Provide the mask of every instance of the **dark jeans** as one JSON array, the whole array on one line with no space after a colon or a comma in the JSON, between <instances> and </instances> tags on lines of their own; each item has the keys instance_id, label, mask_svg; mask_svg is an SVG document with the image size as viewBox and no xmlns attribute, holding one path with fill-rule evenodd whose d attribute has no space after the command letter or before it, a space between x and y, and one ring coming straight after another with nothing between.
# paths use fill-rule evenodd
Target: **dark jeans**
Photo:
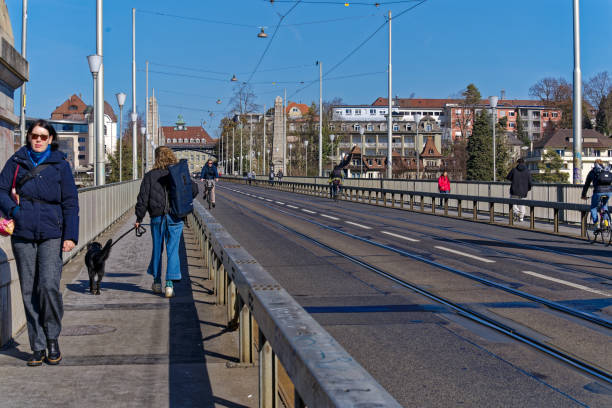
<instances>
[{"instance_id":1,"label":"dark jeans","mask_svg":"<svg viewBox=\"0 0 612 408\"><path fill-rule=\"evenodd\" d=\"M60 291L60 283L62 267L61 246L62 242L60 238L37 241L24 240L13 236L11 242L17 266L27 323L30 346L33 351L46 350L46 341L58 339L61 331L61 322L63 315L63 306L62 295Z\"/></svg>"}]
</instances>

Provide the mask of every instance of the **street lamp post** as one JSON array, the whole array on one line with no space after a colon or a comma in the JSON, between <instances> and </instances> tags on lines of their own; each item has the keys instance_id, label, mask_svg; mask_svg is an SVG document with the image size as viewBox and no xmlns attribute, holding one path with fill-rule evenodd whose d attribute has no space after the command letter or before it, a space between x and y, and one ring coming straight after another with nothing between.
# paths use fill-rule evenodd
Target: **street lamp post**
<instances>
[{"instance_id":1,"label":"street lamp post","mask_svg":"<svg viewBox=\"0 0 612 408\"><path fill-rule=\"evenodd\" d=\"M235 134L235 127L232 127L232 167L231 165L232 171L232 176L235 172L235 150L234 146Z\"/></svg>"},{"instance_id":2,"label":"street lamp post","mask_svg":"<svg viewBox=\"0 0 612 408\"><path fill-rule=\"evenodd\" d=\"M304 141L305 151L305 177L308 177L307 167L308 161L308 147L309 141L307 140Z\"/></svg>"},{"instance_id":3,"label":"street lamp post","mask_svg":"<svg viewBox=\"0 0 612 408\"><path fill-rule=\"evenodd\" d=\"M239 166L240 176L242 176L243 172L243 126L241 121L239 125L240 127L240 161Z\"/></svg>"},{"instance_id":4,"label":"street lamp post","mask_svg":"<svg viewBox=\"0 0 612 408\"><path fill-rule=\"evenodd\" d=\"M333 170L333 160L334 144L334 140L336 136L335 134L331 134L329 135L331 142L331 151L330 158L331 166L331 170Z\"/></svg>"},{"instance_id":5,"label":"street lamp post","mask_svg":"<svg viewBox=\"0 0 612 408\"><path fill-rule=\"evenodd\" d=\"M102 136L100 133L98 123L99 119L98 110L102 108L98 105L98 81L97 81L99 72L102 62L102 56L95 54L87 57L91 74L94 82L93 94L94 108L94 124L93 126L95 142L94 182L95 186L104 185L104 153ZM101 145L103 149L99 149Z\"/></svg>"},{"instance_id":6,"label":"street lamp post","mask_svg":"<svg viewBox=\"0 0 612 408\"><path fill-rule=\"evenodd\" d=\"M132 171L134 180L138 179L137 158L137 116L138 118L136 100L136 51L135 28L135 8L132 8L132 111L131 115L132 123Z\"/></svg>"},{"instance_id":7,"label":"street lamp post","mask_svg":"<svg viewBox=\"0 0 612 408\"><path fill-rule=\"evenodd\" d=\"M498 96L489 96L489 102L492 109L493 125L492 123L493 131L493 138L492 142L493 152L493 181L496 182L496 133L497 113L496 108L498 101Z\"/></svg>"},{"instance_id":8,"label":"street lamp post","mask_svg":"<svg viewBox=\"0 0 612 408\"><path fill-rule=\"evenodd\" d=\"M360 173L359 177L362 178L363 176L363 166L364 146L364 139L365 129L362 127L360 127L361 142L361 146L360 165Z\"/></svg>"},{"instance_id":9,"label":"street lamp post","mask_svg":"<svg viewBox=\"0 0 612 408\"><path fill-rule=\"evenodd\" d=\"M289 143L291 144L288 144L289 150L289 160L288 175L291 175L291 166L292 150L293 144Z\"/></svg>"},{"instance_id":10,"label":"street lamp post","mask_svg":"<svg viewBox=\"0 0 612 408\"><path fill-rule=\"evenodd\" d=\"M253 138L252 132L253 128L252 123L252 113L250 113L249 116L250 127L249 142L249 172L253 171L252 170L252 162L253 154L252 150L253 144L252 138Z\"/></svg>"},{"instance_id":11,"label":"street lamp post","mask_svg":"<svg viewBox=\"0 0 612 408\"><path fill-rule=\"evenodd\" d=\"M119 128L119 181L122 182L122 123L123 125L122 112L123 108L126 98L126 93L117 93L116 96L117 102L119 106L120 113Z\"/></svg>"},{"instance_id":12,"label":"street lamp post","mask_svg":"<svg viewBox=\"0 0 612 408\"><path fill-rule=\"evenodd\" d=\"M416 135L415 139L416 161L416 177L417 181L419 179L420 167L420 149L419 145L420 145L419 135L420 119L421 118L419 114L414 114L414 118L416 123Z\"/></svg>"},{"instance_id":13,"label":"street lamp post","mask_svg":"<svg viewBox=\"0 0 612 408\"><path fill-rule=\"evenodd\" d=\"M141 165L142 167L142 171L141 173L143 177L146 170L147 161L146 154L147 150L148 152L148 147L146 141L146 126L142 126L140 127L140 131L142 138L142 148L141 146L142 161Z\"/></svg>"}]
</instances>

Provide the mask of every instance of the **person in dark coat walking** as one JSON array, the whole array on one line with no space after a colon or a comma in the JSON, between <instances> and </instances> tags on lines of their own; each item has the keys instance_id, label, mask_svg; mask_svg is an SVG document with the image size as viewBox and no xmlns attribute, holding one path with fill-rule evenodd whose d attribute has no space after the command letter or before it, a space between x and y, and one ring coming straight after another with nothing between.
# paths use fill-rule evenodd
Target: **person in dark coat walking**
<instances>
[{"instance_id":1,"label":"person in dark coat walking","mask_svg":"<svg viewBox=\"0 0 612 408\"><path fill-rule=\"evenodd\" d=\"M517 166L511 170L506 179L511 182L510 192L511 198L522 199L526 198L528 193L532 187L532 182L531 173L524 163L524 159L519 158L517 162ZM525 205L513 205L513 213L518 217L520 222L524 221Z\"/></svg>"},{"instance_id":2,"label":"person in dark coat walking","mask_svg":"<svg viewBox=\"0 0 612 408\"><path fill-rule=\"evenodd\" d=\"M161 283L161 275L163 248L165 242L167 257L166 282L164 292L167 298L175 296L174 282L181 280L181 273L179 253L179 246L184 224L183 220L170 214L170 207L168 197L168 193L170 185L169 166L177 163L178 161L172 150L164 146L155 148L155 163L153 169L145 174L142 180L135 210L136 217L135 228L139 227L148 211L151 221L151 233L153 244L151 259L147 271L153 278L152 291L157 294L162 292ZM198 190L196 183L191 183L193 197L197 196Z\"/></svg>"},{"instance_id":3,"label":"person in dark coat walking","mask_svg":"<svg viewBox=\"0 0 612 408\"><path fill-rule=\"evenodd\" d=\"M63 314L63 302L60 290L60 282L63 263L62 252L70 252L78 242L79 222L78 194L70 166L63 153L57 149L57 135L55 129L44 120L36 120L27 131L27 144L19 149L6 163L0 175L0 211L14 220L15 226L11 241L17 267L27 323L29 342L33 353L27 364L31 366L40 366L44 361L52 365L59 364L62 358L58 342Z\"/></svg>"}]
</instances>

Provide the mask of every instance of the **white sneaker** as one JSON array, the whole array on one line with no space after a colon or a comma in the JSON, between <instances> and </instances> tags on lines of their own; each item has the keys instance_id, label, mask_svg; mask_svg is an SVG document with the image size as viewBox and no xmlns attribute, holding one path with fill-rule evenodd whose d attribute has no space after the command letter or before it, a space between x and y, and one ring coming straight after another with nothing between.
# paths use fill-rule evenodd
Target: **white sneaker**
<instances>
[{"instance_id":1,"label":"white sneaker","mask_svg":"<svg viewBox=\"0 0 612 408\"><path fill-rule=\"evenodd\" d=\"M523 222L524 220L523 216L522 218L521 216L519 219L519 222Z\"/></svg>"},{"instance_id":2,"label":"white sneaker","mask_svg":"<svg viewBox=\"0 0 612 408\"><path fill-rule=\"evenodd\" d=\"M174 292L173 287L167 286L165 288L165 297L167 298L171 298L175 296Z\"/></svg>"}]
</instances>

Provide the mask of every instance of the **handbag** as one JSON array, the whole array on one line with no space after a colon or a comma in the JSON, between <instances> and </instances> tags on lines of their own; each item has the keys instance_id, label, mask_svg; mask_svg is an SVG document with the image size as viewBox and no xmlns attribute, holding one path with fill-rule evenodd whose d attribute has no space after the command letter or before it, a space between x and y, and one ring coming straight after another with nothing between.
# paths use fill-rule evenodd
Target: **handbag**
<instances>
[{"instance_id":1,"label":"handbag","mask_svg":"<svg viewBox=\"0 0 612 408\"><path fill-rule=\"evenodd\" d=\"M9 236L13 234L14 228L14 222L12 219L0 217L0 236ZM11 196L16 203L19 204L19 197L16 191L16 180L19 169L19 165L18 164L14 174L11 191Z\"/></svg>"}]
</instances>

